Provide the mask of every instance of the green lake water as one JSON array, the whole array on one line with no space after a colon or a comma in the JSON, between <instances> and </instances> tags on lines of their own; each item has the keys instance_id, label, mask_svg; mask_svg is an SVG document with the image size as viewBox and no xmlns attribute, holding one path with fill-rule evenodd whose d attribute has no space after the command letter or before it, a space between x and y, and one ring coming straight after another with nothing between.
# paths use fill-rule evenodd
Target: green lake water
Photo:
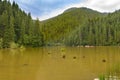
<instances>
[{"instance_id":1,"label":"green lake water","mask_svg":"<svg viewBox=\"0 0 120 80\"><path fill-rule=\"evenodd\" d=\"M0 80L93 80L103 74L106 75L120 76L119 75L120 69L119 71L120 65L119 67L120 61L120 47L93 47L89 48L81 47L46 47L42 48L36 48L18 49L4 49L0 50Z\"/></svg>"}]
</instances>

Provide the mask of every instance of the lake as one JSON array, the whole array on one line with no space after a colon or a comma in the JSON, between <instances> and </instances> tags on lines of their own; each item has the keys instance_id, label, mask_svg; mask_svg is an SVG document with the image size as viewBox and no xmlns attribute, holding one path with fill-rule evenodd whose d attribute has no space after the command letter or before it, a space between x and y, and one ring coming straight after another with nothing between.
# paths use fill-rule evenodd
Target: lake
<instances>
[{"instance_id":1,"label":"lake","mask_svg":"<svg viewBox=\"0 0 120 80\"><path fill-rule=\"evenodd\" d=\"M113 76L117 76L117 78L120 74L120 47L92 47L88 48L82 47L45 47L43 48L36 48L18 49L1 49L0 52L0 80L94 80L94 79L99 77L99 76L104 74L106 77L106 75Z\"/></svg>"}]
</instances>

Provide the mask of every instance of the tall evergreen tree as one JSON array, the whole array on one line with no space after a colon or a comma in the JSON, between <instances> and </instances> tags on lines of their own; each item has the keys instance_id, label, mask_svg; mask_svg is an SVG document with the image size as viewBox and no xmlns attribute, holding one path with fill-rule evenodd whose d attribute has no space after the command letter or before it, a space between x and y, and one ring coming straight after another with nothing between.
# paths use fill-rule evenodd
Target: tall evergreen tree
<instances>
[{"instance_id":1,"label":"tall evergreen tree","mask_svg":"<svg viewBox=\"0 0 120 80\"><path fill-rule=\"evenodd\" d=\"M0 48L2 43L2 47L7 48L11 47L11 43L15 43L20 45L29 46L42 46L42 41L43 43L42 36L40 30L39 20L36 24L36 22L34 19L33 21L30 14L31 13L27 14L19 8L19 7L13 0L13 4L10 3L10 1L4 0L3 1L1 0L0 3Z\"/></svg>"},{"instance_id":2,"label":"tall evergreen tree","mask_svg":"<svg viewBox=\"0 0 120 80\"><path fill-rule=\"evenodd\" d=\"M31 42L34 47L41 46L43 46L44 42L43 41L43 35L40 30L40 23L38 19L35 21L35 25L33 30L34 32L32 33L34 33L32 37Z\"/></svg>"}]
</instances>

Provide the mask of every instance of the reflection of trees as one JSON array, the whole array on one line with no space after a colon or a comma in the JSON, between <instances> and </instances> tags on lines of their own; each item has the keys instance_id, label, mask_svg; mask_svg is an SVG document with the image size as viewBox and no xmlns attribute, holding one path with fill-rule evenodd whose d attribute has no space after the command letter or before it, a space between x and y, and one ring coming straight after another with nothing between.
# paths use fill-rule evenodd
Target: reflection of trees
<instances>
[{"instance_id":1,"label":"reflection of trees","mask_svg":"<svg viewBox=\"0 0 120 80\"><path fill-rule=\"evenodd\" d=\"M74 50L72 49L68 52L72 54L76 52L76 56L78 53L77 59L79 59L79 66L80 66L79 70L82 66L83 71L84 69L83 73L84 73L86 69L89 73L86 74L87 77L87 74L91 75L91 77L94 76L92 77L96 77L102 74L109 75L117 76L119 75L120 77L120 51L119 47L98 47L86 48L83 47L79 48L75 48ZM83 57L84 55L84 59Z\"/></svg>"},{"instance_id":2,"label":"reflection of trees","mask_svg":"<svg viewBox=\"0 0 120 80\"><path fill-rule=\"evenodd\" d=\"M3 57L2 51L3 51L1 48L0 53L0 63L2 61Z\"/></svg>"},{"instance_id":3,"label":"reflection of trees","mask_svg":"<svg viewBox=\"0 0 120 80\"><path fill-rule=\"evenodd\" d=\"M42 48L40 49L27 49L23 51L17 50L4 50L1 54L0 52L0 56L4 56L3 57L0 63L0 80L35 80L37 72L38 68L39 70L41 59L42 61L43 53L44 53Z\"/></svg>"},{"instance_id":4,"label":"reflection of trees","mask_svg":"<svg viewBox=\"0 0 120 80\"><path fill-rule=\"evenodd\" d=\"M103 74L109 72L113 72L113 74L120 75L120 74L118 74L120 71L120 65L117 65L120 63L120 59L119 56L120 56L119 52L120 52L119 48L113 47L96 47L88 48L80 47L78 48L74 47L68 48L70 47L65 47L65 51L61 50L61 47L49 48L37 48L33 49L29 48L24 50L15 50L17 49L10 50L8 49L0 51L0 80L36 80L36 78L39 80L39 79L44 80L58 80L58 78L61 78L61 80L88 80L92 79L91 80L95 77L97 77L101 74ZM63 54L67 55L66 56L66 58L64 59L60 56ZM72 59L75 55L76 59ZM101 61L103 60L107 60L105 62ZM44 57L44 59L42 58ZM43 55L44 53L44 56ZM76 79L77 78L79 79Z\"/></svg>"}]
</instances>

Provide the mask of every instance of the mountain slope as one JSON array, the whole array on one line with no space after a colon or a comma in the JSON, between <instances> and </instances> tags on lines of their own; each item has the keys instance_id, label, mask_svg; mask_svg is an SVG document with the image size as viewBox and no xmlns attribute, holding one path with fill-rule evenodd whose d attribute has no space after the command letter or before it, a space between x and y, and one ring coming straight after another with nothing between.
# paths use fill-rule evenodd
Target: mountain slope
<instances>
[{"instance_id":1,"label":"mountain slope","mask_svg":"<svg viewBox=\"0 0 120 80\"><path fill-rule=\"evenodd\" d=\"M117 12L107 14L105 17L94 18L88 21L87 23L80 27L75 30L72 31L66 39L65 42L66 45L72 46L87 45L101 46L116 45L120 45L120 10L116 11Z\"/></svg>"},{"instance_id":2,"label":"mountain slope","mask_svg":"<svg viewBox=\"0 0 120 80\"><path fill-rule=\"evenodd\" d=\"M42 29L44 36L44 38L47 43L56 42L56 43L59 42L64 42L65 38L69 35L70 32L74 30L79 26L81 26L89 20L87 19L90 19L103 16L103 14L93 10L86 8L82 7L84 8L72 8L65 11L64 12L64 13L58 16L47 20L42 22Z\"/></svg>"}]
</instances>

